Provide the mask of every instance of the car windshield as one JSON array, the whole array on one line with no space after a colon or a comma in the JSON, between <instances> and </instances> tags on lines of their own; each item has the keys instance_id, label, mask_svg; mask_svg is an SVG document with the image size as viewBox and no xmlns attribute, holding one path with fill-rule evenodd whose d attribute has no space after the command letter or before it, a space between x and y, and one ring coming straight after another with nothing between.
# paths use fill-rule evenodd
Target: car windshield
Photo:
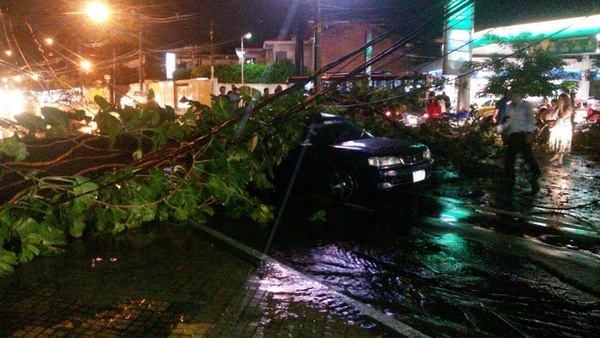
<instances>
[{"instance_id":1,"label":"car windshield","mask_svg":"<svg viewBox=\"0 0 600 338\"><path fill-rule=\"evenodd\" d=\"M364 127L350 121L343 119L326 119L318 123L315 129L316 135L315 142L323 144L333 144L353 140L373 137L373 135L366 131Z\"/></svg>"}]
</instances>

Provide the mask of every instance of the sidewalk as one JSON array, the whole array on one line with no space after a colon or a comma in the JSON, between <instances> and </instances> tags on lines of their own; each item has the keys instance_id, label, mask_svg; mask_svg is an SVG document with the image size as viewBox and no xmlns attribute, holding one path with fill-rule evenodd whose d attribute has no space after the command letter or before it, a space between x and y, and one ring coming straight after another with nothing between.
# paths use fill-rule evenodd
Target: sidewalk
<instances>
[{"instance_id":1,"label":"sidewalk","mask_svg":"<svg viewBox=\"0 0 600 338\"><path fill-rule=\"evenodd\" d=\"M265 275L282 272L273 271L278 267L268 263L260 271L256 270L256 261L203 232L184 226L176 226L164 231L139 231L117 238L73 243L62 255L37 259L18 268L13 276L0 280L0 336L5 337L289 337L356 337L385 336L385 328L335 299L335 295L310 282L298 277L289 277L284 284L280 278L269 280Z\"/></svg>"}]
</instances>

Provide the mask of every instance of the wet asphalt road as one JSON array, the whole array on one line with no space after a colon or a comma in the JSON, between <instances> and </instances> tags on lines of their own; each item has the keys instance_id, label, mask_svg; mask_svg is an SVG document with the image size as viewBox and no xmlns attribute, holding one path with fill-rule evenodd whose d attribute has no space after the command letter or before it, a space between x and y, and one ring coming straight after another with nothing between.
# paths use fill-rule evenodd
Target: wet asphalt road
<instances>
[{"instance_id":1,"label":"wet asphalt road","mask_svg":"<svg viewBox=\"0 0 600 338\"><path fill-rule=\"evenodd\" d=\"M600 164L574 155L566 166L559 168L546 166L539 188L531 188L523 168L515 187L508 188L497 180L454 177L446 172L437 176L442 178L425 188L371 198L355 203L338 203L300 192L290 205L276 233L269 254L318 281L353 299L369 305L389 318L405 323L429 336L516 336L553 336L586 337L598 336L597 328L600 321L600 246L598 204L600 197ZM259 251L264 244L259 236L239 233L230 235L256 239L254 245ZM310 222L310 215L319 210L325 210L326 221Z\"/></svg>"}]
</instances>

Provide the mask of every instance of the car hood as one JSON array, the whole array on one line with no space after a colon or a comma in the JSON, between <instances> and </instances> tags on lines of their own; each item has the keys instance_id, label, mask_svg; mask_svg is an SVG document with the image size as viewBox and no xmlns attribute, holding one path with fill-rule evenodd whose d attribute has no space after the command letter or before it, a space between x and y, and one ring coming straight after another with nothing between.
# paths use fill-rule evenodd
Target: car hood
<instances>
[{"instance_id":1,"label":"car hood","mask_svg":"<svg viewBox=\"0 0 600 338\"><path fill-rule=\"evenodd\" d=\"M372 138L358 139L331 145L333 148L351 150L367 153L373 155L407 155L415 153L422 152L425 146L421 144L417 144L398 139L387 138L383 137L374 137Z\"/></svg>"}]
</instances>

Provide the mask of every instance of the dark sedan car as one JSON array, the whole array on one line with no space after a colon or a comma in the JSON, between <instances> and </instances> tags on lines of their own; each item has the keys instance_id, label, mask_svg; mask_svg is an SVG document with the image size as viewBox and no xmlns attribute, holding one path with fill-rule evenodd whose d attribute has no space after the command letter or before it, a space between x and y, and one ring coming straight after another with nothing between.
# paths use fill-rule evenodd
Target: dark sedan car
<instances>
[{"instance_id":1,"label":"dark sedan car","mask_svg":"<svg viewBox=\"0 0 600 338\"><path fill-rule=\"evenodd\" d=\"M341 200L347 200L352 199L364 192L390 190L398 186L422 182L430 175L430 166L433 162L430 151L427 146L402 140L374 136L363 127L340 116L322 113L307 123L311 132L309 142L302 145L298 150L293 153L283 166L287 177L296 164L302 147L306 147L304 156L299 171L300 180L317 182L319 187L325 187L332 196Z\"/></svg>"}]
</instances>

